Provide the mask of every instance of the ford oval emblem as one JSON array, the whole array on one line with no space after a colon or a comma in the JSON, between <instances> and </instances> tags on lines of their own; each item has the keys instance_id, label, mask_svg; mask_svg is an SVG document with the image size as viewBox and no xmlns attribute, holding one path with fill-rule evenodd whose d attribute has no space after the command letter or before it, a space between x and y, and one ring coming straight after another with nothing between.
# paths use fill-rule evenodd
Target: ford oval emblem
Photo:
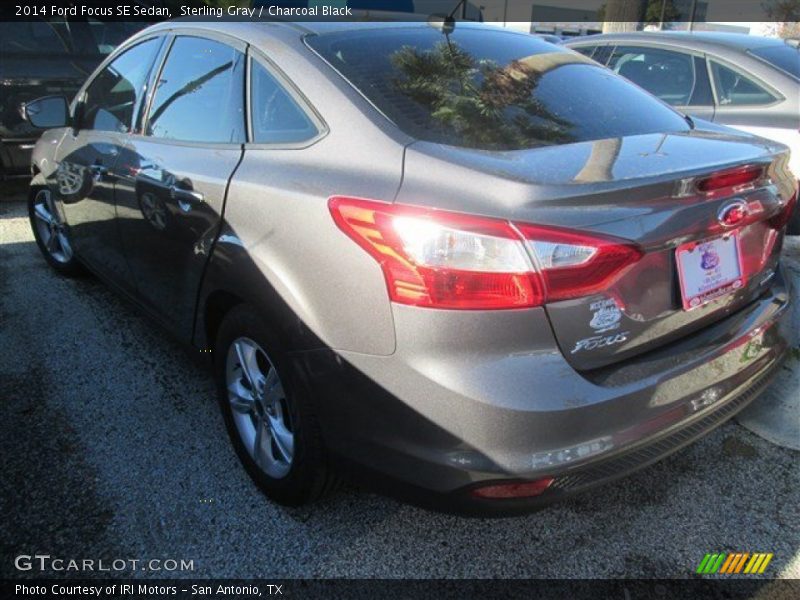
<instances>
[{"instance_id":1,"label":"ford oval emblem","mask_svg":"<svg viewBox=\"0 0 800 600\"><path fill-rule=\"evenodd\" d=\"M718 222L724 227L733 227L741 223L749 214L749 209L747 203L742 200L737 200L723 206L718 213Z\"/></svg>"}]
</instances>

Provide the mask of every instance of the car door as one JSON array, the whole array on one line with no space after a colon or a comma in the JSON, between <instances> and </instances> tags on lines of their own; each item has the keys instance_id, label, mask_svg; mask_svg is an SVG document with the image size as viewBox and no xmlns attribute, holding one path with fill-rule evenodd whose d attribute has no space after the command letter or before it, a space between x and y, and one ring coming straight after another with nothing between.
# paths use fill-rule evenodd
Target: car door
<instances>
[{"instance_id":1,"label":"car door","mask_svg":"<svg viewBox=\"0 0 800 600\"><path fill-rule=\"evenodd\" d=\"M169 50L152 87L148 110L138 131L128 137L115 194L123 246L138 289L138 296L152 313L183 339L191 336L196 298L206 262L221 221L228 183L241 159L246 136L244 97L245 93L246 46L234 40L199 33L171 37Z\"/></svg>"},{"instance_id":2,"label":"car door","mask_svg":"<svg viewBox=\"0 0 800 600\"><path fill-rule=\"evenodd\" d=\"M713 120L715 107L705 61L702 56L670 49L633 45L619 45L614 49L607 66L621 76L625 77L685 114L709 120Z\"/></svg>"},{"instance_id":3,"label":"car door","mask_svg":"<svg viewBox=\"0 0 800 600\"><path fill-rule=\"evenodd\" d=\"M114 183L116 178L115 167L144 94L143 87L161 44L161 38L153 37L127 48L104 66L80 93L73 103L74 128L63 137L55 156L58 165L51 185L57 197L61 201L65 219L69 226L72 244L83 262L106 277L128 289L132 289L132 281L121 248L113 194Z\"/></svg>"}]
</instances>

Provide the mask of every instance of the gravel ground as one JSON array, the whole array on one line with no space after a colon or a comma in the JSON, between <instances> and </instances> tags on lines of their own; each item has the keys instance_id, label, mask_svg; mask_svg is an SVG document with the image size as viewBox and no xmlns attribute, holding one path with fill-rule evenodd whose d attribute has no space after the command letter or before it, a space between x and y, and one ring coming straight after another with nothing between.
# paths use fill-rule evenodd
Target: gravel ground
<instances>
[{"instance_id":1,"label":"gravel ground","mask_svg":"<svg viewBox=\"0 0 800 600\"><path fill-rule=\"evenodd\" d=\"M228 444L209 375L194 364L186 352L95 279L65 280L56 276L38 255L21 202L0 203L0 451L3 460L0 505L1 576L14 576L12 557L37 552L63 557L192 559L198 577L687 577L707 551L774 552L767 575L800 579L800 454L769 444L731 421L685 451L616 484L523 518L496 520L463 519L429 512L349 487L314 507L291 511L271 505L248 480Z\"/></svg>"}]
</instances>

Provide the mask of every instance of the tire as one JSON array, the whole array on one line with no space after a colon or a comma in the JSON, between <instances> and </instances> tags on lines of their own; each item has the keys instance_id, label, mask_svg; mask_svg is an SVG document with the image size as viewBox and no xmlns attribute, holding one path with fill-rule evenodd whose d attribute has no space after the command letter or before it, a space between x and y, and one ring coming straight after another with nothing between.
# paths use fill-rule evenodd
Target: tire
<instances>
[{"instance_id":1,"label":"tire","mask_svg":"<svg viewBox=\"0 0 800 600\"><path fill-rule=\"evenodd\" d=\"M317 500L334 488L336 479L329 466L319 426L303 386L293 384L285 346L264 318L246 305L238 305L227 314L220 326L215 347L215 371L218 388L219 402L229 437L236 453L251 478L271 500L286 506L300 506ZM291 436L291 444L287 443L287 431ZM248 364L247 373L241 365ZM290 460L285 460L290 449Z\"/></svg>"},{"instance_id":2,"label":"tire","mask_svg":"<svg viewBox=\"0 0 800 600\"><path fill-rule=\"evenodd\" d=\"M73 277L85 274L83 267L78 260L72 248L69 236L69 227L61 218L50 190L45 186L36 186L30 188L28 200L28 212L31 225L37 245L48 264L63 276Z\"/></svg>"}]
</instances>

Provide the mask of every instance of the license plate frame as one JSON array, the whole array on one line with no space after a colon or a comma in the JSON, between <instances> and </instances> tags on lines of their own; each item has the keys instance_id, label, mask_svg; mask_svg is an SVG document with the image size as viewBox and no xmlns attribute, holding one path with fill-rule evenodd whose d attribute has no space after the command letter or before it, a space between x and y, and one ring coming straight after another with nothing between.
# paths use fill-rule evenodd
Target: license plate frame
<instances>
[{"instance_id":1,"label":"license plate frame","mask_svg":"<svg viewBox=\"0 0 800 600\"><path fill-rule=\"evenodd\" d=\"M723 235L683 244L675 248L675 258L678 271L682 304L685 311L695 310L717 299L743 288L746 282L739 231L732 231Z\"/></svg>"}]
</instances>

